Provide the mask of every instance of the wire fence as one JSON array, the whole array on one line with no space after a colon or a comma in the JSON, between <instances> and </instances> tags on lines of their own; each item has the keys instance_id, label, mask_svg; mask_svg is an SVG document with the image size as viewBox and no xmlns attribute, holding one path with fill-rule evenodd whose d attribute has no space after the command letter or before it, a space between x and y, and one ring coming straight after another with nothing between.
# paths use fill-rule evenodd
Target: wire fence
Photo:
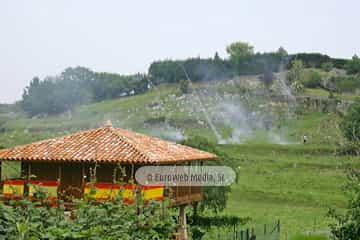
<instances>
[{"instance_id":1,"label":"wire fence","mask_svg":"<svg viewBox=\"0 0 360 240\"><path fill-rule=\"evenodd\" d=\"M216 240L280 240L280 222L278 219L276 222L269 224L260 225L253 227L249 228L239 229L234 228L232 229L228 229L228 231L218 231L217 233L209 235L205 234L204 238L201 239L209 240L207 239Z\"/></svg>"}]
</instances>

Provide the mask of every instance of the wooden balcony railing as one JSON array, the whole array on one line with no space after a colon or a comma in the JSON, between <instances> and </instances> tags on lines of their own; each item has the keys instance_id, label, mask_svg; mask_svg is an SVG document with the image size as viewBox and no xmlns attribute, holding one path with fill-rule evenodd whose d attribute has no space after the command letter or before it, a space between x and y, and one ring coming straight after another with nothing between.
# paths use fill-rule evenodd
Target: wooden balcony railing
<instances>
[{"instance_id":1,"label":"wooden balcony railing","mask_svg":"<svg viewBox=\"0 0 360 240\"><path fill-rule=\"evenodd\" d=\"M189 204L193 202L200 201L201 201L203 196L202 193L202 187L198 186L178 186L176 187L171 187L172 197L175 201L175 204L173 205L178 205Z\"/></svg>"}]
</instances>

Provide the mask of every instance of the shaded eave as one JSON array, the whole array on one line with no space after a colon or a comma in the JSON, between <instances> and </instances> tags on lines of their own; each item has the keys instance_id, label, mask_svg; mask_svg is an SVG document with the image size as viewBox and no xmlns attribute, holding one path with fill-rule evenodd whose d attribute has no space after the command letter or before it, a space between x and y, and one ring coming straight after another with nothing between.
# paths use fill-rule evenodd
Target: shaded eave
<instances>
[{"instance_id":1,"label":"shaded eave","mask_svg":"<svg viewBox=\"0 0 360 240\"><path fill-rule=\"evenodd\" d=\"M210 158L211 157L205 158L199 158L189 159L179 160L173 161L175 160L161 161L116 161L98 160L79 160L57 159L51 159L29 158L0 158L0 162L2 161L23 162L28 162L49 163L80 163L78 164L85 163L90 163L88 164L94 163L115 164L119 163L123 164L154 165L164 165L168 164L172 165L184 163L189 162L214 160L217 156L215 154L214 157Z\"/></svg>"}]
</instances>

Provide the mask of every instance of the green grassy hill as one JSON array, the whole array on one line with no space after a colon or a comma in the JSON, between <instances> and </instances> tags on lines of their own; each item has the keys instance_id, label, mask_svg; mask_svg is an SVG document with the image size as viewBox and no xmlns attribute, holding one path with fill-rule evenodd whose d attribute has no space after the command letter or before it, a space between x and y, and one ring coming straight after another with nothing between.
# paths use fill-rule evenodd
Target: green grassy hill
<instances>
[{"instance_id":1,"label":"green grassy hill","mask_svg":"<svg viewBox=\"0 0 360 240\"><path fill-rule=\"evenodd\" d=\"M329 207L342 208L346 205L341 189L345 179L344 170L347 165L359 164L356 158L334 156L336 142L342 139L338 126L339 118L336 114L304 111L298 114L287 105L274 104L271 107L272 125L270 130L263 127L251 127L251 131L239 136L241 143L219 144L218 147L235 157L241 170L239 182L234 184L225 213L251 217L253 225L268 223L280 218L282 225L282 234L286 233L290 236L310 230L326 230L330 219L326 218L326 213ZM0 112L0 146L9 147L102 125L105 120L112 120L114 127L122 127L172 140L180 140L185 137L200 135L216 142L216 137L209 125L196 95L182 96L178 93L177 86L171 85L163 85L144 94L100 102L94 104L81 106L68 113L56 116L44 116L36 118L28 118L21 111L7 112ZM240 102L252 110L245 113L252 115L269 107L269 98L260 99L256 96L243 99L225 92L216 91L212 88L202 89L202 86L196 86L205 109L223 138L230 138L234 133L232 127L241 119L241 112L220 117L219 102L231 100L231 109ZM242 89L239 85L223 86L219 84L216 89ZM16 166L10 166L4 175L11 176L16 172ZM306 135L310 138L308 144L301 144L302 135ZM226 122L228 116L234 117L233 122ZM317 91L307 91L306 93L317 95ZM281 118L288 112L290 117ZM278 142L277 137L285 140ZM322 90L319 95L325 95Z\"/></svg>"}]
</instances>

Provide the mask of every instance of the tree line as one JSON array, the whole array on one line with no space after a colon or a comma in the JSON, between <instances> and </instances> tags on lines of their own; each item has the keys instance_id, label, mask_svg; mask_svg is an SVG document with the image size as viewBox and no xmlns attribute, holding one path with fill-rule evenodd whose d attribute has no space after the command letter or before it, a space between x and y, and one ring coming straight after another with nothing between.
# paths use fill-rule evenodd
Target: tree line
<instances>
[{"instance_id":1,"label":"tree line","mask_svg":"<svg viewBox=\"0 0 360 240\"><path fill-rule=\"evenodd\" d=\"M216 52L213 58L190 58L183 60L175 60L169 59L158 61L154 61L150 66L147 74L122 75L113 73L101 72L96 72L84 67L67 68L59 76L48 76L41 80L37 77L33 78L30 83L25 89L20 103L24 111L31 116L42 114L56 114L71 110L77 105L142 93L146 91L153 85L165 83L178 83L189 78L192 82L219 80L228 79L238 75L257 74L264 74L264 78L265 84L272 72L278 72L280 68L285 69L290 68L293 59L302 61L305 67L342 68L348 70L349 73L356 74L360 73L360 59L355 55L352 60L330 58L329 56L318 53L304 53L289 55L285 49L281 46L277 51L261 53L254 51L254 47L245 42L235 42L226 47L226 51L230 57L223 59Z\"/></svg>"},{"instance_id":2,"label":"tree line","mask_svg":"<svg viewBox=\"0 0 360 240\"><path fill-rule=\"evenodd\" d=\"M34 77L24 91L21 102L22 109L31 116L42 114L56 114L71 110L77 105L130 95L142 93L149 88L146 74L124 75L102 72L94 72L89 69L82 67L66 68L60 75L52 77L45 77L42 81L38 77Z\"/></svg>"}]
</instances>

